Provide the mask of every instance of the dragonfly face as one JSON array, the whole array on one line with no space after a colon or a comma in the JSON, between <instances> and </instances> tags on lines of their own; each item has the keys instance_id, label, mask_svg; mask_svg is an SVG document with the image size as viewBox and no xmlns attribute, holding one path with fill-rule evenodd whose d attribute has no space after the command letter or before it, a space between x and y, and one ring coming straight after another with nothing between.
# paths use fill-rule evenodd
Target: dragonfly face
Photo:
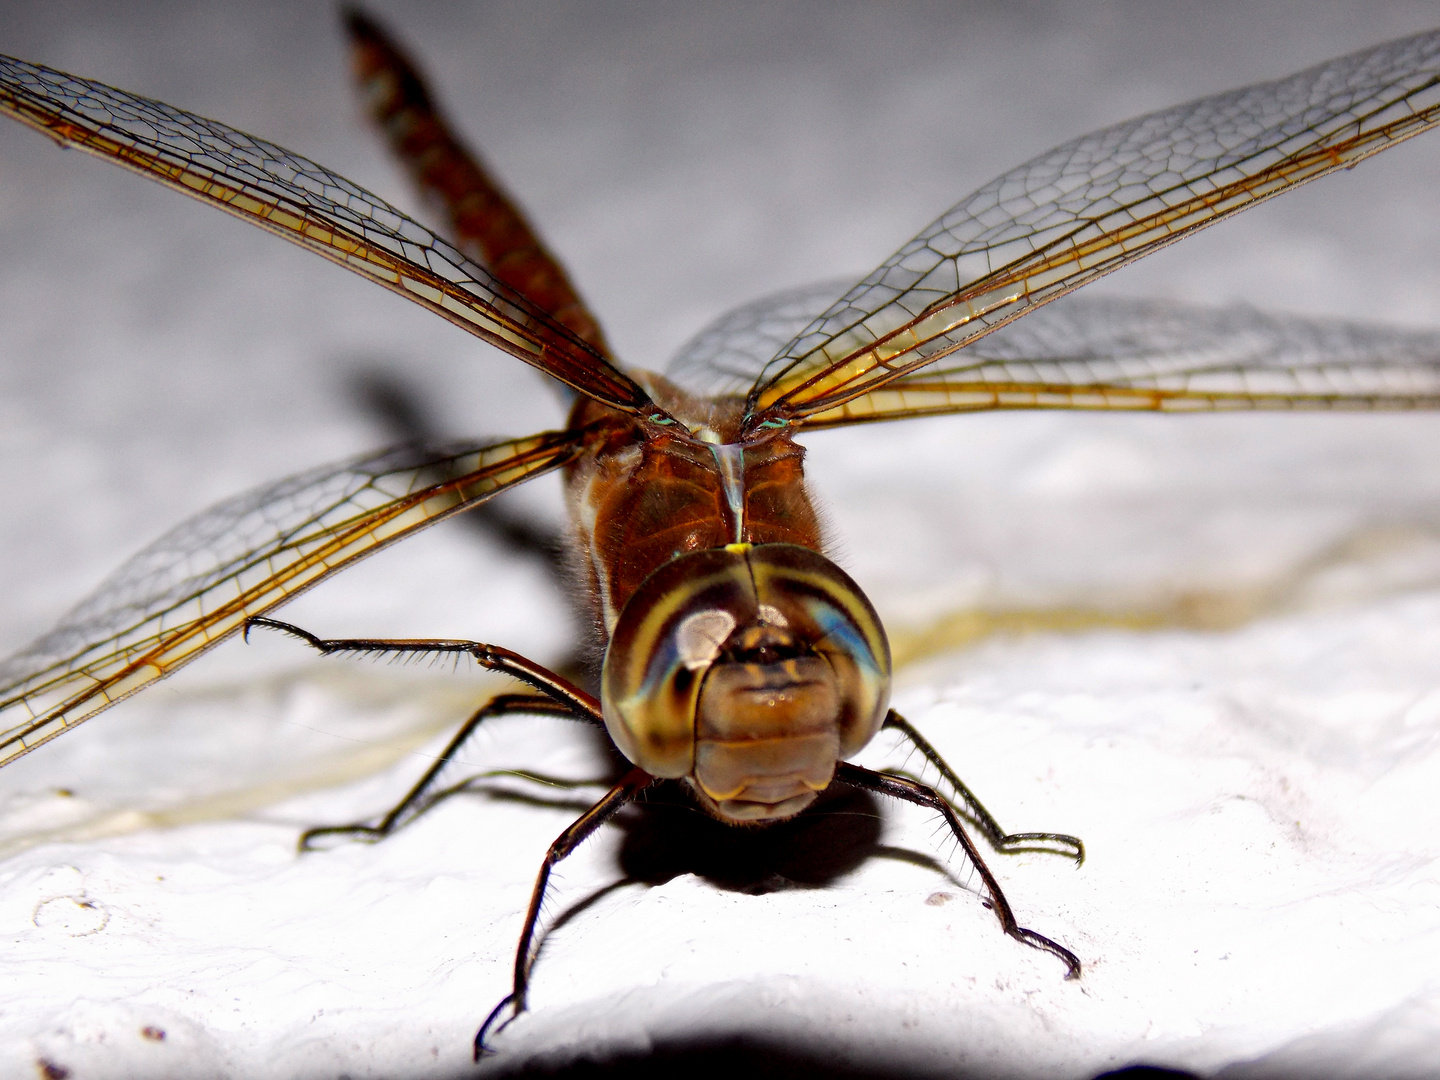
<instances>
[{"instance_id":1,"label":"dragonfly face","mask_svg":"<svg viewBox=\"0 0 1440 1080\"><path fill-rule=\"evenodd\" d=\"M809 549L787 544L736 545L692 553L664 564L642 584L622 612L606 653L601 685L606 729L627 758L654 776L688 779L702 806L720 819L741 822L776 820L795 815L831 784L837 763L857 753L879 730L889 699L890 657L884 631L874 609L855 583L830 561Z\"/></svg>"}]
</instances>

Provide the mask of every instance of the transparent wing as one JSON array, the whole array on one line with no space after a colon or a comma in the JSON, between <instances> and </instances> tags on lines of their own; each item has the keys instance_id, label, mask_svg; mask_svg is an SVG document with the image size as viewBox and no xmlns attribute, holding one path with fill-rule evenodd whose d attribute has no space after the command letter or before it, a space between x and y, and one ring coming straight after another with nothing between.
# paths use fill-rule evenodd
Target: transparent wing
<instances>
[{"instance_id":1,"label":"transparent wing","mask_svg":"<svg viewBox=\"0 0 1440 1080\"><path fill-rule=\"evenodd\" d=\"M952 354L943 361L827 411L809 416L797 425L806 430L880 420L1004 408L1057 408L1172 411L1333 408L1440 408L1440 333L1327 320L1274 316L1243 307L1215 308L1074 294L1063 297Z\"/></svg>"},{"instance_id":2,"label":"transparent wing","mask_svg":"<svg viewBox=\"0 0 1440 1080\"><path fill-rule=\"evenodd\" d=\"M761 370L776 352L825 311L848 288L850 280L835 280L808 285L775 293L726 312L681 346L664 371L665 376L691 393L721 397L742 396L748 392Z\"/></svg>"},{"instance_id":3,"label":"transparent wing","mask_svg":"<svg viewBox=\"0 0 1440 1080\"><path fill-rule=\"evenodd\" d=\"M7 763L176 669L241 628L246 619L271 609L350 563L501 490L572 460L585 445L583 429L431 454L402 449L323 467L228 500L180 525L128 561L49 633L0 665L0 764Z\"/></svg>"},{"instance_id":4,"label":"transparent wing","mask_svg":"<svg viewBox=\"0 0 1440 1080\"><path fill-rule=\"evenodd\" d=\"M1031 309L1197 229L1336 168L1347 167L1440 121L1440 32L1430 32L1336 59L1286 79L1229 92L1155 113L1069 142L996 179L950 210L806 327L766 365L748 398L751 429L826 412L935 361Z\"/></svg>"},{"instance_id":5,"label":"transparent wing","mask_svg":"<svg viewBox=\"0 0 1440 1080\"><path fill-rule=\"evenodd\" d=\"M441 238L357 185L300 156L219 123L91 81L7 57L0 57L0 111L68 145L105 158L284 237L389 288L587 395L626 412L655 411L642 389L592 348Z\"/></svg>"}]
</instances>

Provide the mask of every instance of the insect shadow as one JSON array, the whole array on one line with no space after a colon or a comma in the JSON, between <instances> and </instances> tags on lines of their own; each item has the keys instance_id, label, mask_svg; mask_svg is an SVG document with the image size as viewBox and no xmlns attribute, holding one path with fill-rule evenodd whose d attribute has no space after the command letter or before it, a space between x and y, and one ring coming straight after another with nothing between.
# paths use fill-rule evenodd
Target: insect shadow
<instances>
[{"instance_id":1,"label":"insect shadow","mask_svg":"<svg viewBox=\"0 0 1440 1080\"><path fill-rule=\"evenodd\" d=\"M970 1067L947 1065L938 1070L934 1061L922 1063L901 1060L860 1062L841 1059L833 1047L799 1040L792 1042L741 1036L720 1035L689 1039L661 1040L641 1055L625 1055L603 1060L583 1060L551 1065L525 1063L517 1067L496 1069L486 1073L487 1080L548 1077L563 1080L598 1080L609 1077L622 1077L626 1080L671 1080L678 1076L698 1074L742 1076L749 1080L916 1080L943 1077L947 1080L992 1080L997 1075L990 1066ZM1160 1066L1138 1064L1097 1075L1093 1080L1199 1080L1198 1074ZM473 1071L458 1075L473 1077Z\"/></svg>"},{"instance_id":2,"label":"insect shadow","mask_svg":"<svg viewBox=\"0 0 1440 1080\"><path fill-rule=\"evenodd\" d=\"M348 379L347 396L387 443L418 447L437 446L447 441L426 395L410 383L374 365L364 364ZM567 588L570 580L564 557L565 538L562 530L531 516L509 510L502 497L482 501L458 515L455 519L513 553L531 558L546 568L556 585Z\"/></svg>"},{"instance_id":3,"label":"insect shadow","mask_svg":"<svg viewBox=\"0 0 1440 1080\"><path fill-rule=\"evenodd\" d=\"M659 885L689 873L727 891L758 895L795 888L824 888L875 857L906 862L948 877L948 867L930 855L881 843L884 818L874 793L833 784L809 808L793 818L754 828L737 829L698 810L678 781L660 782L615 817L610 824L623 835L615 861L622 878L565 909L549 924L554 931L613 890L632 884ZM437 792L415 811L416 818L441 801L464 796L581 813L592 801L588 796L572 796L566 789L582 784L505 770L466 778ZM604 775L587 779L584 786L609 784L625 770L618 763ZM575 734L594 737L598 750L603 740L601 733L580 728Z\"/></svg>"},{"instance_id":4,"label":"insect shadow","mask_svg":"<svg viewBox=\"0 0 1440 1080\"><path fill-rule=\"evenodd\" d=\"M539 565L559 593L567 599L571 625L565 655L552 669L589 692L598 692L600 658L583 623L575 576L567 556L565 529L531 514L511 508L503 493L470 507L452 519L473 536L499 546L504 552ZM347 381L346 396L386 444L424 448L445 444L447 437L426 394L412 383L384 369L379 362L360 361Z\"/></svg>"}]
</instances>

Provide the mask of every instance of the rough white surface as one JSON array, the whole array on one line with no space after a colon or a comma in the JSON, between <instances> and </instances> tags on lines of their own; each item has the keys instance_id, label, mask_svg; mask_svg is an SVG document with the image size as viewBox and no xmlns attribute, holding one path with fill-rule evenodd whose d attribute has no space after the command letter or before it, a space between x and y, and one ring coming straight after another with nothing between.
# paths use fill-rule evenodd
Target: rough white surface
<instances>
[{"instance_id":1,"label":"rough white surface","mask_svg":"<svg viewBox=\"0 0 1440 1080\"><path fill-rule=\"evenodd\" d=\"M825 886L747 894L687 873L655 886L620 881L636 831L609 830L563 866L553 915L575 911L546 942L528 1015L497 1039L493 1072L746 1034L859 1067L948 1074L1085 1076L1140 1060L1235 1076L1427 1076L1440 1056L1440 891L1433 838L1440 768L1440 417L1147 418L1007 415L815 436L810 463L841 557L902 639L935 640L964 610L1066 612L1073 626L1139 615L1158 628L999 636L913 664L902 673L895 703L936 742L1007 827L1079 833L1091 852L1082 870L1040 855L991 860L1023 922L1070 945L1087 965L1081 982L1001 935L958 864L950 877L924 859L951 853L925 815L887 806L877 839L858 818ZM0 774L0 1074L26 1076L45 1061L74 1077L393 1076L465 1071L474 1027L503 990L537 860L588 791L540 805L482 794L453 799L388 842L295 856L300 828L374 814L400 794L456 720L494 685L470 674L313 661L274 640L227 648ZM570 264L624 357L654 365L708 317L768 290L870 267L958 196L1061 139L1163 104L1286 72L1430 23L1434 6L1200 5L1008 8L794 6L714 12L668 6L407 8L395 21L442 82L446 99ZM521 434L559 421L540 383L437 321L283 244L12 126L0 128L0 547L0 645L17 648L143 542L188 513L251 484L368 447L376 437L344 390L357 370L381 368L416 380L456 432ZM210 114L294 148L403 201L403 191L355 123L328 5L156 6L142 14L63 4L6 14L0 48ZM1423 139L1175 247L1101 286L1136 293L1428 325L1440 287L1439 147ZM565 651L566 614L540 573L451 528L414 539L302 599L287 616L321 632L475 637L553 659ZM469 762L586 776L601 764L579 729L515 718L473 747ZM905 756L877 744L866 760L901 764ZM553 488L521 499L553 515Z\"/></svg>"}]
</instances>

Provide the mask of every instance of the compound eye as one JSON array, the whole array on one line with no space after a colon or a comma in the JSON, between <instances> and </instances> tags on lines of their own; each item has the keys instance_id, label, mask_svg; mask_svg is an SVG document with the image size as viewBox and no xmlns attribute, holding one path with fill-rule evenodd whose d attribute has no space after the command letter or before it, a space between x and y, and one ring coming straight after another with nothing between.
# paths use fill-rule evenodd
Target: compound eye
<instances>
[{"instance_id":1,"label":"compound eye","mask_svg":"<svg viewBox=\"0 0 1440 1080\"><path fill-rule=\"evenodd\" d=\"M705 550L674 559L647 578L622 610L607 650L602 677L602 703L607 730L622 754L655 777L693 777L705 792L784 786L770 774L782 773L817 791L826 785L836 763L861 749L879 729L888 703L890 664L888 643L876 612L852 580L819 553L794 545L773 544ZM706 752L697 774L697 739Z\"/></svg>"},{"instance_id":2,"label":"compound eye","mask_svg":"<svg viewBox=\"0 0 1440 1080\"><path fill-rule=\"evenodd\" d=\"M736 628L755 621L758 607L744 549L709 549L674 559L648 577L624 606L608 644L602 675L602 702L606 728L617 747L628 759L656 777L681 778L692 772L695 750L695 719L697 703L707 674Z\"/></svg>"},{"instance_id":3,"label":"compound eye","mask_svg":"<svg viewBox=\"0 0 1440 1080\"><path fill-rule=\"evenodd\" d=\"M749 563L761 611L768 613L769 624L783 626L815 656L825 661L833 674L836 715L833 720L839 735L839 759L848 758L865 746L878 731L888 708L891 668L888 640L878 615L858 585L830 561L812 550L793 545L773 544L752 548Z\"/></svg>"}]
</instances>

